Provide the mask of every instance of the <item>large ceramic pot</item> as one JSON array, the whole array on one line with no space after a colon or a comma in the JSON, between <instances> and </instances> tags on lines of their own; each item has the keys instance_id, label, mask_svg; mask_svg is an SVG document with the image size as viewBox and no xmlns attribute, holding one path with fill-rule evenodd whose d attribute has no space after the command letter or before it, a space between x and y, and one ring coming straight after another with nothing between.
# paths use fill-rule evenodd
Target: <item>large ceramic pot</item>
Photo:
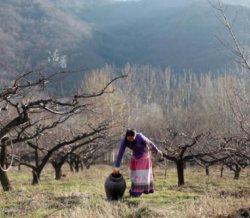
<instances>
[{"instance_id":1,"label":"large ceramic pot","mask_svg":"<svg viewBox=\"0 0 250 218\"><path fill-rule=\"evenodd\" d=\"M106 195L108 200L121 200L125 191L126 187L126 183L124 177L123 178L122 174L116 175L110 174L107 178L105 182L105 189Z\"/></svg>"}]
</instances>

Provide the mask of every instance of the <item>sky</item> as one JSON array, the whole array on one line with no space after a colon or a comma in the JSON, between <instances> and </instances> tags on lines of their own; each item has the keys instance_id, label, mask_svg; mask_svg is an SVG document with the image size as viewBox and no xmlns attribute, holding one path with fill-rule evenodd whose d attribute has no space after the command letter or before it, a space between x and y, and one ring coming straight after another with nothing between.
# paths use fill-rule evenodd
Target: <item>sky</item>
<instances>
[{"instance_id":1,"label":"sky","mask_svg":"<svg viewBox=\"0 0 250 218\"><path fill-rule=\"evenodd\" d=\"M237 4L241 5L248 6L250 7L250 0L221 0L227 3L233 4ZM114 0L117 1L141 1L139 0ZM217 0L212 0L215 1Z\"/></svg>"},{"instance_id":2,"label":"sky","mask_svg":"<svg viewBox=\"0 0 250 218\"><path fill-rule=\"evenodd\" d=\"M250 8L250 0L222 0L225 1L227 3L240 5L249 6Z\"/></svg>"},{"instance_id":3,"label":"sky","mask_svg":"<svg viewBox=\"0 0 250 218\"><path fill-rule=\"evenodd\" d=\"M141 1L139 0L114 0L117 1L125 1L123 2L128 1Z\"/></svg>"}]
</instances>

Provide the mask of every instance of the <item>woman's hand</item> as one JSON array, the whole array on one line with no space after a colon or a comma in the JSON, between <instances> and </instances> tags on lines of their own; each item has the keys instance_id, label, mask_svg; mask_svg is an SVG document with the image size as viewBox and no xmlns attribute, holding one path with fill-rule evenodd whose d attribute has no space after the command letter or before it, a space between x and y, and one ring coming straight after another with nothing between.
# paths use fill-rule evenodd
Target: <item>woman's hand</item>
<instances>
[{"instance_id":1,"label":"woman's hand","mask_svg":"<svg viewBox=\"0 0 250 218\"><path fill-rule=\"evenodd\" d=\"M115 168L115 170L114 168L112 174L115 175L119 175L120 173L120 172L119 168Z\"/></svg>"},{"instance_id":2,"label":"woman's hand","mask_svg":"<svg viewBox=\"0 0 250 218\"><path fill-rule=\"evenodd\" d=\"M161 162L164 161L163 152L162 151L158 151L157 153L159 156L159 160L157 161Z\"/></svg>"},{"instance_id":3,"label":"woman's hand","mask_svg":"<svg viewBox=\"0 0 250 218\"><path fill-rule=\"evenodd\" d=\"M163 152L159 150L157 153L160 157L161 158L163 158Z\"/></svg>"}]
</instances>

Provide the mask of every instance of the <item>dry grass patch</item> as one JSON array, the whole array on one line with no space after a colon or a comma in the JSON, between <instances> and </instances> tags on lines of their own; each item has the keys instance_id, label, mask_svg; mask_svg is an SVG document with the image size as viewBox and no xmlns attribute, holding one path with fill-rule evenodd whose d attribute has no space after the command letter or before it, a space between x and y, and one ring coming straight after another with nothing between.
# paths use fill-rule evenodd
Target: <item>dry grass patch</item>
<instances>
[{"instance_id":1,"label":"dry grass patch","mask_svg":"<svg viewBox=\"0 0 250 218\"><path fill-rule=\"evenodd\" d=\"M203 197L199 200L195 202L189 202L189 203L186 207L186 212L185 210L186 217L191 218L195 218L216 217L230 217L230 215L235 214L236 211L242 208L245 208L250 206L250 197L238 198L237 199L233 197L222 198L218 198L214 196L206 196L204 197Z\"/></svg>"},{"instance_id":2,"label":"dry grass patch","mask_svg":"<svg viewBox=\"0 0 250 218\"><path fill-rule=\"evenodd\" d=\"M123 202L108 202L105 195L104 184L106 178L112 170L111 166L96 165L87 170L76 173L70 172L66 165L62 172L67 175L60 181L54 180L54 170L48 166L42 175L40 185L34 186L30 185L31 181L31 172L23 168L20 173L12 169L9 174L14 190L10 192L3 192L0 196L0 217L4 217L47 218L51 217L58 218L104 218L115 218L119 217L124 218L171 217L212 217L227 216L234 213L241 208L249 207L250 181L246 174L243 174L239 181L233 181L231 173L225 174L225 178L219 178L215 169L213 174L208 178L204 175L204 171L198 170L194 168L187 169L185 173L186 185L182 187L177 186L176 172L175 168L169 168L167 174L167 179L164 175L164 170L158 168L154 168L156 193L143 196L139 198L130 198L128 192L130 184L127 168L125 166L122 171L127 183L127 187Z\"/></svg>"}]
</instances>

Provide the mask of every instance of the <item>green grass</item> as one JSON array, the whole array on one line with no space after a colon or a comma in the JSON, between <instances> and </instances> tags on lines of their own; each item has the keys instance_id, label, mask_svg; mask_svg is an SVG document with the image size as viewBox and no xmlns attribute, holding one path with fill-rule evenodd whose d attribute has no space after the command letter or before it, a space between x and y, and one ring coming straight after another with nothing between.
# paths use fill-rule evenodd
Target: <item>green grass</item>
<instances>
[{"instance_id":1,"label":"green grass","mask_svg":"<svg viewBox=\"0 0 250 218\"><path fill-rule=\"evenodd\" d=\"M46 168L41 177L41 184L34 186L31 185L31 173L24 167L20 172L13 168L8 174L14 191L9 192L2 192L0 196L0 217L86 217L125 217L129 218L136 217L197 217L201 216L207 217L222 213L226 214L230 212L224 205L231 205L232 210L245 206L250 202L250 177L245 170L242 174L240 180L234 180L231 172L226 171L224 177L220 179L218 168L211 169L211 177L206 177L203 169L199 168L188 168L185 172L185 185L181 187L177 186L176 170L173 167L168 169L166 179L164 175L164 171L158 168L154 169L155 185L155 194L143 195L139 198L131 198L128 193L130 182L127 169L123 168L123 173L127 183L127 188L123 202L107 202L104 189L104 182L113 167L105 166L94 166L89 170L85 170L78 173L71 173L65 165L63 172L67 175L60 181L54 180L54 173L51 167Z\"/></svg>"}]
</instances>

